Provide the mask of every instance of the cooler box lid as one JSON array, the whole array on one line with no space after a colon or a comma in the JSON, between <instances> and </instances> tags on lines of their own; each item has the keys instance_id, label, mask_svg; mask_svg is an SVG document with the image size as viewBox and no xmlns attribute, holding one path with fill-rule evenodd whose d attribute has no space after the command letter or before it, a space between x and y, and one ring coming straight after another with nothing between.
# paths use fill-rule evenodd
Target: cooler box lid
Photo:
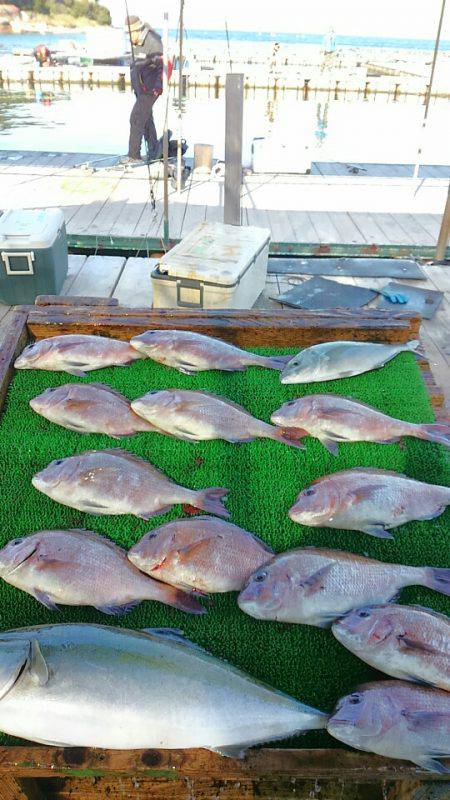
<instances>
[{"instance_id":1,"label":"cooler box lid","mask_svg":"<svg viewBox=\"0 0 450 800\"><path fill-rule=\"evenodd\" d=\"M203 222L191 231L183 240L160 259L156 272L176 278L190 279L223 286L232 286L238 283L241 277L270 240L270 230L262 228Z\"/></svg>"},{"instance_id":2,"label":"cooler box lid","mask_svg":"<svg viewBox=\"0 0 450 800\"><path fill-rule=\"evenodd\" d=\"M32 210L14 209L6 210L0 218L0 248L5 249L15 250L26 249L43 249L51 247L64 223L64 216L61 209L52 209Z\"/></svg>"}]
</instances>

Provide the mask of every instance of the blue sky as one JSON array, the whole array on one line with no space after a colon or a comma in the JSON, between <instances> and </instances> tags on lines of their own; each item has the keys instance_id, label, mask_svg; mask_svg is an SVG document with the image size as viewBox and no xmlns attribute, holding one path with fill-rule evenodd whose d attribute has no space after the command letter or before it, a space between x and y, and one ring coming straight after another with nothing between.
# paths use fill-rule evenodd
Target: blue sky
<instances>
[{"instance_id":1,"label":"blue sky","mask_svg":"<svg viewBox=\"0 0 450 800\"><path fill-rule=\"evenodd\" d=\"M189 28L223 29L226 17L229 28L236 30L254 30L256 22L260 31L290 31L310 33L325 32L331 25L340 34L370 36L388 36L406 38L434 38L442 0L313 0L279 0L275 3L265 3L260 0L225 0L225 3L208 3L203 0L185 0L185 25ZM171 27L176 27L179 13L179 0L128 0L129 12L138 14L156 27L161 27L164 10L168 10ZM111 9L115 24L121 24L124 16L124 0L101 0ZM443 38L450 39L450 6L444 20Z\"/></svg>"}]
</instances>

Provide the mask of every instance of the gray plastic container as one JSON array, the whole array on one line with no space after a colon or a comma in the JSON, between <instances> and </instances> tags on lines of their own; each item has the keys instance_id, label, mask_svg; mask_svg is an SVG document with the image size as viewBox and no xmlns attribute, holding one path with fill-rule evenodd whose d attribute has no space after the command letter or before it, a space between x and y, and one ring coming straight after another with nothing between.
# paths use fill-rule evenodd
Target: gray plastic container
<instances>
[{"instance_id":1,"label":"gray plastic container","mask_svg":"<svg viewBox=\"0 0 450 800\"><path fill-rule=\"evenodd\" d=\"M66 231L63 212L59 209L25 210L6 210L0 218L0 300L9 304L33 303L38 294L59 294L68 272L68 255Z\"/></svg>"}]
</instances>

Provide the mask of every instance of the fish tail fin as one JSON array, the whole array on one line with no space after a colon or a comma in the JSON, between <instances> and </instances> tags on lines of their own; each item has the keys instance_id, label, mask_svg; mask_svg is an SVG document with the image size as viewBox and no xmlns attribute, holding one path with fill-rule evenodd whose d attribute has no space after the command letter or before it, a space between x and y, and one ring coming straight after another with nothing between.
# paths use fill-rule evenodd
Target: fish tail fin
<instances>
[{"instance_id":1,"label":"fish tail fin","mask_svg":"<svg viewBox=\"0 0 450 800\"><path fill-rule=\"evenodd\" d=\"M420 341L418 340L412 340L405 344L405 349L408 350L413 351L417 351L420 345Z\"/></svg>"},{"instance_id":2,"label":"fish tail fin","mask_svg":"<svg viewBox=\"0 0 450 800\"><path fill-rule=\"evenodd\" d=\"M262 365L270 369L279 370L279 371L283 370L287 363L293 359L293 355L286 355L282 356L263 357L257 362Z\"/></svg>"},{"instance_id":3,"label":"fish tail fin","mask_svg":"<svg viewBox=\"0 0 450 800\"><path fill-rule=\"evenodd\" d=\"M305 445L302 444L301 439L307 435L307 432L301 429L273 427L270 436L274 440L289 445L298 449L305 449Z\"/></svg>"},{"instance_id":4,"label":"fish tail fin","mask_svg":"<svg viewBox=\"0 0 450 800\"><path fill-rule=\"evenodd\" d=\"M419 340L412 340L404 345L404 351L410 352L419 360L424 360L429 361L429 360L423 349Z\"/></svg>"},{"instance_id":5,"label":"fish tail fin","mask_svg":"<svg viewBox=\"0 0 450 800\"><path fill-rule=\"evenodd\" d=\"M416 434L418 438L440 444L450 447L450 423L434 423L432 424L425 424L419 425L416 429Z\"/></svg>"},{"instance_id":6,"label":"fish tail fin","mask_svg":"<svg viewBox=\"0 0 450 800\"><path fill-rule=\"evenodd\" d=\"M427 567L424 571L424 576L422 584L424 586L446 595L450 596L450 568L441 568Z\"/></svg>"},{"instance_id":7,"label":"fish tail fin","mask_svg":"<svg viewBox=\"0 0 450 800\"><path fill-rule=\"evenodd\" d=\"M223 500L228 493L228 489L217 487L213 487L196 492L192 503L195 507L218 516L228 518L230 514L223 504Z\"/></svg>"}]
</instances>

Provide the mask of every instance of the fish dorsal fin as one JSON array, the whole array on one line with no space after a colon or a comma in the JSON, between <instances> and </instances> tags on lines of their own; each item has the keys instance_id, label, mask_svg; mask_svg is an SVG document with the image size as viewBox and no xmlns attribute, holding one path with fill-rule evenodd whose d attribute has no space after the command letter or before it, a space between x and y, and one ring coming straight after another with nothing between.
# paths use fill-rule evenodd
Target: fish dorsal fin
<instances>
[{"instance_id":1,"label":"fish dorsal fin","mask_svg":"<svg viewBox=\"0 0 450 800\"><path fill-rule=\"evenodd\" d=\"M338 476L356 474L371 476L390 476L398 478L405 478L412 481L416 479L411 478L403 473L376 468L354 467L354 468L342 470L320 477L313 481L310 485L314 485L319 483L322 481L334 478Z\"/></svg>"},{"instance_id":2,"label":"fish dorsal fin","mask_svg":"<svg viewBox=\"0 0 450 800\"><path fill-rule=\"evenodd\" d=\"M437 619L441 621L446 622L450 625L450 617L445 614L438 612L431 608L426 607L419 604L408 604L407 606L399 605L402 609L406 608L409 610L414 610L420 612L426 613L427 615L432 616Z\"/></svg>"},{"instance_id":3,"label":"fish dorsal fin","mask_svg":"<svg viewBox=\"0 0 450 800\"><path fill-rule=\"evenodd\" d=\"M125 555L125 550L111 540L106 536L87 529L74 528L72 529L68 529L62 532L65 533L79 535L84 539L89 539L90 541L98 543L99 539L102 545L107 546L112 550L116 552L120 551L119 552Z\"/></svg>"},{"instance_id":4,"label":"fish dorsal fin","mask_svg":"<svg viewBox=\"0 0 450 800\"><path fill-rule=\"evenodd\" d=\"M206 391L202 391L198 394L204 395L220 402L228 405L234 408L247 416L252 416L244 407L224 396L219 395Z\"/></svg>"},{"instance_id":5,"label":"fish dorsal fin","mask_svg":"<svg viewBox=\"0 0 450 800\"><path fill-rule=\"evenodd\" d=\"M182 630L175 628L143 628L141 631L153 637L157 637L167 641L173 642L186 648L195 650L211 655L207 650L187 638Z\"/></svg>"},{"instance_id":6,"label":"fish dorsal fin","mask_svg":"<svg viewBox=\"0 0 450 800\"><path fill-rule=\"evenodd\" d=\"M38 641L32 638L30 646L29 667L29 671L31 679L36 685L41 686L46 685L49 679L49 672L47 664L43 655L42 654Z\"/></svg>"},{"instance_id":7,"label":"fish dorsal fin","mask_svg":"<svg viewBox=\"0 0 450 800\"><path fill-rule=\"evenodd\" d=\"M207 397L218 402L226 404L234 408L247 416L252 416L244 407L226 397L204 390L182 390L174 388L165 391L176 393L181 393L188 395L189 401L188 399L189 404L195 405L195 401L201 402L202 397ZM184 404L183 403L182 395L180 399L181 400L180 405Z\"/></svg>"},{"instance_id":8,"label":"fish dorsal fin","mask_svg":"<svg viewBox=\"0 0 450 800\"><path fill-rule=\"evenodd\" d=\"M15 684L20 674L29 660L31 648L30 640L24 639L11 639L0 639L0 699L6 696Z\"/></svg>"},{"instance_id":9,"label":"fish dorsal fin","mask_svg":"<svg viewBox=\"0 0 450 800\"><path fill-rule=\"evenodd\" d=\"M77 385L81 385L87 387L93 387L106 392L113 395L129 404L130 401L122 394L117 390L110 386L104 383L98 382L92 382L85 384L69 384L70 386Z\"/></svg>"},{"instance_id":10,"label":"fish dorsal fin","mask_svg":"<svg viewBox=\"0 0 450 800\"><path fill-rule=\"evenodd\" d=\"M134 454L121 448L105 448L100 450L90 450L79 454L78 457L95 454L96 455L106 454L120 457L135 465L142 467L153 473L157 473L164 476L167 480L171 480L152 464L142 457Z\"/></svg>"}]
</instances>

